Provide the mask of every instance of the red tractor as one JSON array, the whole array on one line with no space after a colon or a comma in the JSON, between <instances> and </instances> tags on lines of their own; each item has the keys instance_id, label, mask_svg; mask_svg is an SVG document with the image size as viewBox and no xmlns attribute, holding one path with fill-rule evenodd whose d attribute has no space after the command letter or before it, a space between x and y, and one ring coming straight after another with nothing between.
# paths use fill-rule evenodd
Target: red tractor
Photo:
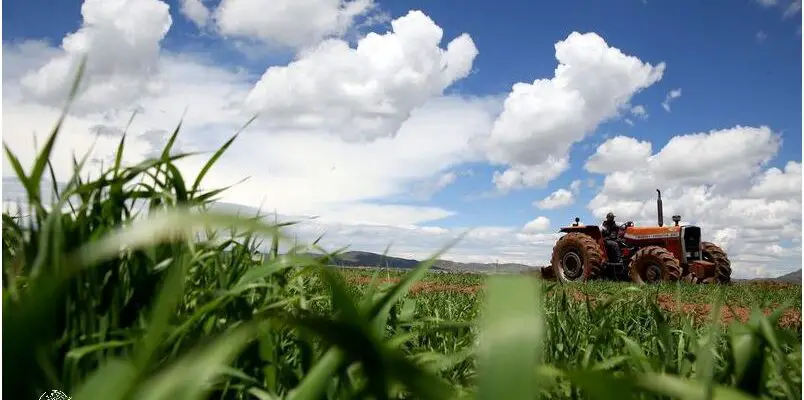
<instances>
[{"instance_id":1,"label":"red tractor","mask_svg":"<svg viewBox=\"0 0 804 400\"><path fill-rule=\"evenodd\" d=\"M661 192L657 189L658 226L637 227L630 221L618 227L616 235L606 238L598 226L586 226L579 224L580 219L576 217L574 225L560 229L565 235L558 240L553 249L551 265L542 269L542 276L546 279L557 279L562 282L584 281L594 279L604 279L632 281L638 284L661 282L673 282L682 279L688 282L715 283L726 284L730 282L731 270L730 262L725 252L715 244L701 241L701 228L693 225L679 226L680 216L672 216L675 226L663 226L663 214ZM618 248L620 253L619 261L609 261L617 255L609 254ZM605 251L609 239L609 251Z\"/></svg>"}]
</instances>

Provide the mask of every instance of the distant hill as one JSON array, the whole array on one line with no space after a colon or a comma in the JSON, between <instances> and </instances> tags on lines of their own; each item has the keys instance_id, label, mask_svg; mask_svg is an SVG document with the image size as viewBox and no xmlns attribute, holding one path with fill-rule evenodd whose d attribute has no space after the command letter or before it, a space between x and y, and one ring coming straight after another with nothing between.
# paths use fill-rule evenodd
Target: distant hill
<instances>
[{"instance_id":1,"label":"distant hill","mask_svg":"<svg viewBox=\"0 0 804 400\"><path fill-rule=\"evenodd\" d=\"M800 268L799 270L780 276L773 279L775 280L792 283L801 283L802 281L802 271Z\"/></svg>"},{"instance_id":2,"label":"distant hill","mask_svg":"<svg viewBox=\"0 0 804 400\"><path fill-rule=\"evenodd\" d=\"M452 271L492 272L518 272L536 268L533 266L516 263L465 263L440 259L436 261L435 266L441 269Z\"/></svg>"},{"instance_id":3,"label":"distant hill","mask_svg":"<svg viewBox=\"0 0 804 400\"><path fill-rule=\"evenodd\" d=\"M357 251L349 251L340 255L340 256L334 264L340 266L357 266L374 267L387 268L412 269L420 262L416 260L383 255L369 252Z\"/></svg>"},{"instance_id":4,"label":"distant hill","mask_svg":"<svg viewBox=\"0 0 804 400\"><path fill-rule=\"evenodd\" d=\"M373 267L403 269L411 269L418 265L420 261L418 260L389 256L385 256L376 253L360 251L349 251L342 254L333 265L353 267ZM440 259L435 262L433 270L454 271L479 272L517 272L534 268L528 265L512 263L464 263L453 261Z\"/></svg>"},{"instance_id":5,"label":"distant hill","mask_svg":"<svg viewBox=\"0 0 804 400\"><path fill-rule=\"evenodd\" d=\"M738 282L754 283L759 282L779 282L791 284L802 284L802 270L800 269L793 272L780 276L772 278L765 278L743 279L733 279L733 281Z\"/></svg>"}]
</instances>

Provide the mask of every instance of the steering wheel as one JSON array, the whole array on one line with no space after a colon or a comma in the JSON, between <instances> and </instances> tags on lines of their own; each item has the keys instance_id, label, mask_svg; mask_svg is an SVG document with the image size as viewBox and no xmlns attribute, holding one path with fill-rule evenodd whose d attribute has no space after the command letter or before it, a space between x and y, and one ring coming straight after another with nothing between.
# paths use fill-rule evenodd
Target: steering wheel
<instances>
[{"instance_id":1,"label":"steering wheel","mask_svg":"<svg viewBox=\"0 0 804 400\"><path fill-rule=\"evenodd\" d=\"M628 221L618 227L617 232L617 236L618 240L620 240L624 237L625 229L634 225L632 221Z\"/></svg>"}]
</instances>

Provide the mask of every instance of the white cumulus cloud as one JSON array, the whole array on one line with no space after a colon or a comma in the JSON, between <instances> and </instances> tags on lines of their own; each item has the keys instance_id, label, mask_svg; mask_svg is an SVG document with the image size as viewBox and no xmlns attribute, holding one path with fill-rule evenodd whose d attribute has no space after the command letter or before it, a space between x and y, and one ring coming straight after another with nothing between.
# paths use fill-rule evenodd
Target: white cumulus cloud
<instances>
[{"instance_id":1,"label":"white cumulus cloud","mask_svg":"<svg viewBox=\"0 0 804 400\"><path fill-rule=\"evenodd\" d=\"M645 162L652 153L652 147L650 142L638 140L630 137L622 136L617 136L608 140L599 146L596 151L587 161L585 165L585 169L590 172L602 174L620 171L628 171L641 166L640 164Z\"/></svg>"},{"instance_id":2,"label":"white cumulus cloud","mask_svg":"<svg viewBox=\"0 0 804 400\"><path fill-rule=\"evenodd\" d=\"M661 79L665 66L663 62L653 66L610 46L598 34L573 32L565 39L555 44L557 66L554 78L538 79L530 83L515 83L505 102L503 111L496 121L490 137L486 143L489 160L495 163L509 165L508 170L494 175L494 182L499 190L543 186L569 168L568 153L572 144L581 140L601 123L618 115L634 94L650 86Z\"/></svg>"},{"instance_id":3,"label":"white cumulus cloud","mask_svg":"<svg viewBox=\"0 0 804 400\"><path fill-rule=\"evenodd\" d=\"M468 75L478 51L469 35L463 34L449 42L445 50L439 47L444 31L424 14L418 11L412 11L392 22L392 32L381 34L370 33L353 48L345 41L334 39L323 41L286 66L275 66L268 68L246 98L247 105L252 109L272 116L260 120L271 128L320 131L325 130L349 140L371 140L394 135L413 110L423 105L429 98L439 95L454 82Z\"/></svg>"},{"instance_id":4,"label":"white cumulus cloud","mask_svg":"<svg viewBox=\"0 0 804 400\"><path fill-rule=\"evenodd\" d=\"M50 104L63 105L67 95L76 75L78 62L84 55L88 58L80 98L75 108L82 110L106 109L129 104L145 94L157 91L161 83L156 79L160 64L160 43L167 33L172 23L167 4L158 0L85 0L81 7L82 23L80 28L64 37L61 44L61 53L36 70L29 71L21 78L22 88L27 94Z\"/></svg>"},{"instance_id":5,"label":"white cumulus cloud","mask_svg":"<svg viewBox=\"0 0 804 400\"><path fill-rule=\"evenodd\" d=\"M548 218L543 216L539 216L525 224L522 230L523 233L527 234L542 233L548 231L550 228L551 221Z\"/></svg>"},{"instance_id":6,"label":"white cumulus cloud","mask_svg":"<svg viewBox=\"0 0 804 400\"><path fill-rule=\"evenodd\" d=\"M574 203L574 195L572 191L565 189L561 188L553 192L545 198L541 200L533 203L536 207L543 209L555 209L565 207L570 205Z\"/></svg>"},{"instance_id":7,"label":"white cumulus cloud","mask_svg":"<svg viewBox=\"0 0 804 400\"><path fill-rule=\"evenodd\" d=\"M754 174L774 156L781 145L779 135L766 126L756 127L736 126L732 128L707 132L675 136L668 142L662 150L651 159L651 170L663 178L677 179L694 184L716 182L722 185L738 180L745 180Z\"/></svg>"}]
</instances>

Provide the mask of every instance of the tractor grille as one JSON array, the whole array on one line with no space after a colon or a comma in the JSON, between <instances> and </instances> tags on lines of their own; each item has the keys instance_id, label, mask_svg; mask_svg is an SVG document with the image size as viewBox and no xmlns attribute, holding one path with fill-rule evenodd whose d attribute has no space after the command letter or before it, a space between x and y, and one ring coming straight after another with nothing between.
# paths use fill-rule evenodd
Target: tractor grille
<instances>
[{"instance_id":1,"label":"tractor grille","mask_svg":"<svg viewBox=\"0 0 804 400\"><path fill-rule=\"evenodd\" d=\"M691 226L687 226L682 228L682 238L684 246L683 249L686 253L686 257L689 259L701 259L700 249L701 235L701 230L699 227Z\"/></svg>"}]
</instances>

